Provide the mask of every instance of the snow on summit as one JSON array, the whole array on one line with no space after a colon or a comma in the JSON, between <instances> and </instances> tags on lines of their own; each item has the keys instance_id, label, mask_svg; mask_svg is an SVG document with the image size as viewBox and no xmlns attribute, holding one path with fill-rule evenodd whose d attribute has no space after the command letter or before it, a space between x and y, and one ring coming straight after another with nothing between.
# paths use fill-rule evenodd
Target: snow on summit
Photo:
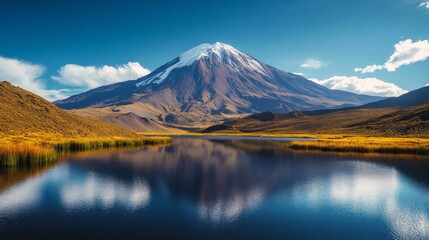
<instances>
[{"instance_id":1,"label":"snow on summit","mask_svg":"<svg viewBox=\"0 0 429 240\"><path fill-rule=\"evenodd\" d=\"M217 42L213 44L202 44L195 47L187 51L180 55L178 62L170 66L157 74L156 74L145 79L141 82L137 83L137 87L143 86L151 84L159 84L165 80L168 76L172 70L180 68L186 66L190 65L196 61L203 58L210 57L214 55L222 62L232 69L236 71L251 71L259 73L265 75L267 75L266 71L260 63L251 57L239 51L233 47L223 43Z\"/></svg>"}]
</instances>

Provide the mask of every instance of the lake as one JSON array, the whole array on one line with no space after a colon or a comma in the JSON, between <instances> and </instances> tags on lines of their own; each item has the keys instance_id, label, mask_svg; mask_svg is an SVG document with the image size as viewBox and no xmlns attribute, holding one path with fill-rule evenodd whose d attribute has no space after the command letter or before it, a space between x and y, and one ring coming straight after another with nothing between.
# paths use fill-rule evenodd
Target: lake
<instances>
[{"instance_id":1,"label":"lake","mask_svg":"<svg viewBox=\"0 0 429 240\"><path fill-rule=\"evenodd\" d=\"M137 149L111 150L77 154L50 166L26 169L2 170L0 177L0 239L234 239L387 239L429 239L429 159L422 157L399 156L372 154L344 154L290 151L283 139L230 137L176 137L171 145Z\"/></svg>"}]
</instances>

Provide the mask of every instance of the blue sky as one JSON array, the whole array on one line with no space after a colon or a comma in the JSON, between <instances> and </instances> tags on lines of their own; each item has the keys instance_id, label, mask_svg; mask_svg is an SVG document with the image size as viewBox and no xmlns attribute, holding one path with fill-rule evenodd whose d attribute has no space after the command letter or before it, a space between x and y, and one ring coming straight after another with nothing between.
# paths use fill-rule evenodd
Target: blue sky
<instances>
[{"instance_id":1,"label":"blue sky","mask_svg":"<svg viewBox=\"0 0 429 240\"><path fill-rule=\"evenodd\" d=\"M288 72L303 73L305 77L329 87L376 95L395 95L424 86L429 83L429 4L419 0L357 0L339 1L335 0L231 1L170 1L166 0L150 1L105 1L1 0L0 5L0 78L54 100L101 85L144 75L196 45L204 43L224 42L266 63Z\"/></svg>"}]
</instances>

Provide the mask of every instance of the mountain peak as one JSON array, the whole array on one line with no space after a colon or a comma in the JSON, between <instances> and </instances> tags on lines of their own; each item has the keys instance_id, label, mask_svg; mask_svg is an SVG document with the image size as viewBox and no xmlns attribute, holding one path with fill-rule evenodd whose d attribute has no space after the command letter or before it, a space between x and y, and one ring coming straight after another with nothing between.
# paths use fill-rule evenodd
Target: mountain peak
<instances>
[{"instance_id":1,"label":"mountain peak","mask_svg":"<svg viewBox=\"0 0 429 240\"><path fill-rule=\"evenodd\" d=\"M326 88L303 77L282 71L260 61L225 43L201 44L187 51L156 69L148 75L138 79L114 84L95 89L55 103L66 109L93 108L93 114L111 122L115 122L122 126L129 124L136 124L134 129L140 129L145 131L141 124L147 121L134 118L117 117L126 113L133 112L143 119L148 119L150 124L153 120L153 126L162 127L192 128L205 126L260 112L287 112L301 110L311 110L359 105L381 99ZM273 114L265 113L258 117L269 119L273 118ZM82 109L82 114L88 111Z\"/></svg>"},{"instance_id":2,"label":"mountain peak","mask_svg":"<svg viewBox=\"0 0 429 240\"><path fill-rule=\"evenodd\" d=\"M257 60L229 45L219 42L213 44L203 43L181 54L173 64L164 69L158 69L154 71L154 74L150 74L142 78L143 81L136 84L137 87L145 86L151 84L159 84L165 80L171 72L172 70L188 66L201 59L214 57L234 71L246 71L244 70L255 72L263 75L267 75L267 72L261 64Z\"/></svg>"},{"instance_id":3,"label":"mountain peak","mask_svg":"<svg viewBox=\"0 0 429 240\"><path fill-rule=\"evenodd\" d=\"M217 43L211 44L206 43L197 46L187 51L180 56L180 58L186 61L194 61L211 55L214 54L218 56L221 60L223 57L223 55L240 55L244 54L242 53L233 47L229 45L219 42L215 42Z\"/></svg>"}]
</instances>

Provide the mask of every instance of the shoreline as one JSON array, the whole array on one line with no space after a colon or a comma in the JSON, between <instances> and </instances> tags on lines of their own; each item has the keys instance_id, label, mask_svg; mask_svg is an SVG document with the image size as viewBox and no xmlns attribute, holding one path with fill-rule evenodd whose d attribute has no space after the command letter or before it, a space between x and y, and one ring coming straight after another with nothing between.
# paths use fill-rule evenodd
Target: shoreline
<instances>
[{"instance_id":1,"label":"shoreline","mask_svg":"<svg viewBox=\"0 0 429 240\"><path fill-rule=\"evenodd\" d=\"M55 141L46 141L39 139L33 139L9 141L5 141L5 139L0 138L0 167L21 166L44 165L44 164L57 161L59 155L69 153L107 149L116 149L134 147L148 146L168 144L172 142L171 137L146 137L126 138L122 137L100 138L72 138ZM9 136L9 138L13 138L13 136Z\"/></svg>"},{"instance_id":2,"label":"shoreline","mask_svg":"<svg viewBox=\"0 0 429 240\"><path fill-rule=\"evenodd\" d=\"M0 167L13 166L44 165L43 164L56 161L59 155L66 153L97 150L102 149L110 149L170 144L173 137L253 137L262 139L269 138L290 138L286 147L295 151L313 151L345 153L343 152L354 153L407 154L412 155L429 155L429 138L403 137L382 137L351 135L329 134L267 133L230 133L226 132L218 133L171 133L139 132L139 138L110 137L67 138L59 139L53 136L33 137L27 138L23 136L5 136L0 139Z\"/></svg>"},{"instance_id":3,"label":"shoreline","mask_svg":"<svg viewBox=\"0 0 429 240\"><path fill-rule=\"evenodd\" d=\"M408 136L390 137L341 134L319 134L277 133L230 133L226 132L220 133L210 133L206 134L200 133L142 133L138 133L143 136L168 136L172 137L176 136L191 137L205 136L234 137L249 137L272 138L289 138L314 139L314 141L304 140L292 140L289 145L289 148L293 150L308 150L326 152L343 152L366 153L378 153L399 154L422 155L429 155L429 138L425 138Z\"/></svg>"}]
</instances>

